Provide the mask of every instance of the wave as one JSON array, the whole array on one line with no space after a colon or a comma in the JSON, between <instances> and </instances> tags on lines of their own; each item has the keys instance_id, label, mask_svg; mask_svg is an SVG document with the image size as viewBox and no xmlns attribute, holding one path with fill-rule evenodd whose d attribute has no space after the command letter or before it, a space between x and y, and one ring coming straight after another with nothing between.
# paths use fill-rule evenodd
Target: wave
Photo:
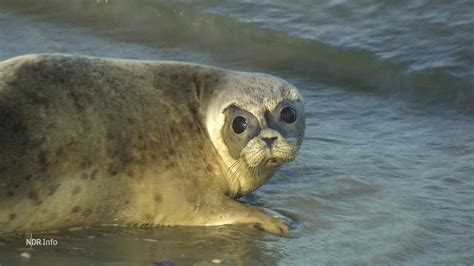
<instances>
[{"instance_id":1,"label":"wave","mask_svg":"<svg viewBox=\"0 0 474 266\"><path fill-rule=\"evenodd\" d=\"M459 71L447 68L427 69L416 71L409 71L405 66L381 59L373 54L362 50L344 49L319 42L261 28L252 23L240 22L219 14L210 14L199 10L188 4L152 1L100 0L78 0L74 1L54 0L45 1L21 0L1 0L0 5L16 9L19 14L45 15L50 20L84 26L96 30L100 34L121 41L137 43L153 46L158 44L170 47L179 47L207 53L216 58L234 65L261 71L278 73L304 80L308 83L316 82L329 84L353 90L369 90L391 95L395 94L406 95L422 102L433 102L452 103L473 109L474 105L474 87L471 73L458 77Z\"/></svg>"}]
</instances>

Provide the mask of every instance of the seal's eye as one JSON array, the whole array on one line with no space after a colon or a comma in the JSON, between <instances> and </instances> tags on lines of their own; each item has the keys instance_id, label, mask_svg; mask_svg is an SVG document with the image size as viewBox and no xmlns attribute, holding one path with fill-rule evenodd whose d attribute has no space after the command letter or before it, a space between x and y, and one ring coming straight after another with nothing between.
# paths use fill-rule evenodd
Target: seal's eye
<instances>
[{"instance_id":1,"label":"seal's eye","mask_svg":"<svg viewBox=\"0 0 474 266\"><path fill-rule=\"evenodd\" d=\"M245 117L241 116L236 116L233 121L232 124L232 128L235 133L239 134L243 132L244 132L247 127L247 120Z\"/></svg>"},{"instance_id":2,"label":"seal's eye","mask_svg":"<svg viewBox=\"0 0 474 266\"><path fill-rule=\"evenodd\" d=\"M286 122L287 123L292 123L296 121L296 112L292 107L286 106L288 107L285 107L281 110L280 119Z\"/></svg>"}]
</instances>

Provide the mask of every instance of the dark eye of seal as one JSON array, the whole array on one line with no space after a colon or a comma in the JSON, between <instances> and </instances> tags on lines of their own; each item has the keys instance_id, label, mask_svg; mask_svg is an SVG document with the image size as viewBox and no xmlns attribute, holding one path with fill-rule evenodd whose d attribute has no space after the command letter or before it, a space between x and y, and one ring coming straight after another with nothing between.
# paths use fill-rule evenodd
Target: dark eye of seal
<instances>
[{"instance_id":1,"label":"dark eye of seal","mask_svg":"<svg viewBox=\"0 0 474 266\"><path fill-rule=\"evenodd\" d=\"M281 110L280 119L286 122L287 123L292 123L296 121L296 111L291 107L287 107L289 106L285 107Z\"/></svg>"},{"instance_id":2,"label":"dark eye of seal","mask_svg":"<svg viewBox=\"0 0 474 266\"><path fill-rule=\"evenodd\" d=\"M245 117L241 116L236 116L233 121L232 124L232 128L235 133L240 134L244 132L247 127L247 120Z\"/></svg>"}]
</instances>

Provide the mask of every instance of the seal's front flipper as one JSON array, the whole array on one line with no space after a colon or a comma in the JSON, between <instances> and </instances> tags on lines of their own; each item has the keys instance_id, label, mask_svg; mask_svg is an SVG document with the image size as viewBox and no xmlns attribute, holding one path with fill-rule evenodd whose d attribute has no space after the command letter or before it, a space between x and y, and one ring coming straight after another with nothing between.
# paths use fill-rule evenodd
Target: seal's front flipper
<instances>
[{"instance_id":1,"label":"seal's front flipper","mask_svg":"<svg viewBox=\"0 0 474 266\"><path fill-rule=\"evenodd\" d=\"M239 224L247 224L260 231L264 231L280 235L288 235L290 231L289 225L285 223L281 220L270 215L262 209L252 206L250 206L228 199L223 201L223 206L218 207L219 212L212 215L208 216L209 220L205 225L216 225Z\"/></svg>"}]
</instances>

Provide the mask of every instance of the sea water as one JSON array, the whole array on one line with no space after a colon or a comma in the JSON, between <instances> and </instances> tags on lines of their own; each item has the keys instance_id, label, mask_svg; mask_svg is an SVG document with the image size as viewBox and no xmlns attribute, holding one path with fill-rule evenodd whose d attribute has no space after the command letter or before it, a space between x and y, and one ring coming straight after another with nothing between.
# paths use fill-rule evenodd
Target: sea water
<instances>
[{"instance_id":1,"label":"sea water","mask_svg":"<svg viewBox=\"0 0 474 266\"><path fill-rule=\"evenodd\" d=\"M304 96L307 126L305 140L297 160L284 166L268 183L244 200L249 203L275 211L295 221L292 237L278 237L240 227L169 227L149 229L117 228L87 228L40 235L13 236L0 239L0 265L21 263L44 264L149 264L166 260L179 265L220 263L230 265L408 264L413 265L454 264L474 264L474 33L474 2L457 0L377 1L373 0L223 1L121 1L117 0L45 1L26 1L0 0L0 60L27 53L56 52L120 58L157 60L164 59L190 61L239 70L264 72L280 76L296 85ZM32 245L30 238L50 240L57 245Z\"/></svg>"}]
</instances>

